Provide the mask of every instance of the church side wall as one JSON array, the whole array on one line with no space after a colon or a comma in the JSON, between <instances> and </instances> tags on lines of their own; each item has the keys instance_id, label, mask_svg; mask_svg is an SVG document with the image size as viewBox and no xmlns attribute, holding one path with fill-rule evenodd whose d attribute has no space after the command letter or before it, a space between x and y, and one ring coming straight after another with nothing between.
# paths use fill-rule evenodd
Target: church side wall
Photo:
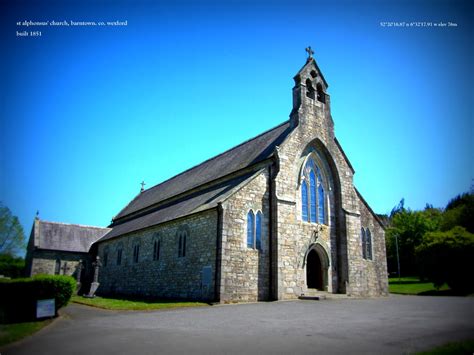
<instances>
[{"instance_id":1,"label":"church side wall","mask_svg":"<svg viewBox=\"0 0 474 355\"><path fill-rule=\"evenodd\" d=\"M388 280L386 254L385 237L385 233L382 227L362 201L360 202L361 222L361 226L365 229L369 229L371 233L372 243L372 260L363 259L361 255L361 271L363 276L361 286L360 294L368 296L373 296L388 295ZM362 242L360 237L359 240L360 250L362 250Z\"/></svg>"},{"instance_id":2,"label":"church side wall","mask_svg":"<svg viewBox=\"0 0 474 355\"><path fill-rule=\"evenodd\" d=\"M246 302L252 302L260 300L268 300L270 296L269 283L269 198L268 186L269 180L267 169L229 198L223 205L222 255L221 274L221 302L231 302L235 301ZM262 227L261 250L247 247L247 214L251 209L256 213L260 210L263 214Z\"/></svg>"},{"instance_id":3,"label":"church side wall","mask_svg":"<svg viewBox=\"0 0 474 355\"><path fill-rule=\"evenodd\" d=\"M216 254L217 220L217 210L210 210L158 226L102 242L98 246L98 254L102 261L103 265L99 273L99 294L118 294L179 299L193 299L210 300L214 299ZM179 235L182 231L186 231L187 235L186 239L185 256L179 256ZM160 240L160 251L158 261L153 258L155 240ZM134 263L134 247L137 243L140 247L138 261ZM117 252L122 247L121 264L117 265ZM103 261L107 252L107 264ZM206 274L211 279L204 279ZM202 273L205 267L207 272Z\"/></svg>"}]
</instances>

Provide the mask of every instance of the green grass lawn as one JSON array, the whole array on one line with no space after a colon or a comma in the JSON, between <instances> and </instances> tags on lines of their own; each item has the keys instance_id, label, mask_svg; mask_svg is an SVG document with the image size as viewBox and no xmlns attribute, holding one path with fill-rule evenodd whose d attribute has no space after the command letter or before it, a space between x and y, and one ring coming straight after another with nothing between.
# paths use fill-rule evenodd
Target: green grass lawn
<instances>
[{"instance_id":1,"label":"green grass lawn","mask_svg":"<svg viewBox=\"0 0 474 355\"><path fill-rule=\"evenodd\" d=\"M389 292L398 294L421 295L450 295L450 290L447 285L443 285L439 290L435 288L431 282L422 282L416 277L404 277L400 278L389 278Z\"/></svg>"},{"instance_id":2,"label":"green grass lawn","mask_svg":"<svg viewBox=\"0 0 474 355\"><path fill-rule=\"evenodd\" d=\"M46 320L33 322L29 322L8 324L0 324L0 346L2 346L14 342L32 334L38 331L44 327L52 322L52 320Z\"/></svg>"},{"instance_id":3,"label":"green grass lawn","mask_svg":"<svg viewBox=\"0 0 474 355\"><path fill-rule=\"evenodd\" d=\"M454 342L450 343L440 346L428 351L417 353L420 355L434 355L467 354L474 354L474 340L468 340L466 341Z\"/></svg>"},{"instance_id":4,"label":"green grass lawn","mask_svg":"<svg viewBox=\"0 0 474 355\"><path fill-rule=\"evenodd\" d=\"M167 309L185 307L205 306L209 304L200 302L190 302L154 300L138 300L118 299L98 297L92 298L85 298L81 296L73 296L72 302L91 306L111 310L152 310Z\"/></svg>"}]
</instances>

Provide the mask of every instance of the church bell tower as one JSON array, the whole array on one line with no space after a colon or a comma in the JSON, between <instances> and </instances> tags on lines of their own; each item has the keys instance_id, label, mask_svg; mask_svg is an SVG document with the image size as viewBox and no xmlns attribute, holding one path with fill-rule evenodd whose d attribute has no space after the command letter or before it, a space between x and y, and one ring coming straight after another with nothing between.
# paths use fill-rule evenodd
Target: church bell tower
<instances>
[{"instance_id":1,"label":"church bell tower","mask_svg":"<svg viewBox=\"0 0 474 355\"><path fill-rule=\"evenodd\" d=\"M333 136L333 124L330 112L330 97L327 93L328 85L313 56L314 52L310 46L305 49L308 54L305 64L294 77L295 86L293 88L293 108L290 116L290 120L293 126L315 123L320 125L327 126Z\"/></svg>"}]
</instances>

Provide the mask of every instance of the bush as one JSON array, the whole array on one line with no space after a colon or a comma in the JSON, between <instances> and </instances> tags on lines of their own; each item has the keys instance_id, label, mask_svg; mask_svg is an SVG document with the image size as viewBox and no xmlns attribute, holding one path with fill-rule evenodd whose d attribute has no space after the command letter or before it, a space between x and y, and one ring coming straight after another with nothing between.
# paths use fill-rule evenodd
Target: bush
<instances>
[{"instance_id":1,"label":"bush","mask_svg":"<svg viewBox=\"0 0 474 355\"><path fill-rule=\"evenodd\" d=\"M16 278L22 277L24 272L25 262L23 258L19 257L15 257L8 254L0 254L0 275L4 275L5 277Z\"/></svg>"},{"instance_id":2,"label":"bush","mask_svg":"<svg viewBox=\"0 0 474 355\"><path fill-rule=\"evenodd\" d=\"M439 287L445 283L455 292L464 293L474 292L474 279L471 274L474 269L474 234L468 232L462 227L458 226L446 232L434 232L426 233L421 244L416 249L416 254L422 266L422 272L424 277L433 282L436 287Z\"/></svg>"},{"instance_id":3,"label":"bush","mask_svg":"<svg viewBox=\"0 0 474 355\"><path fill-rule=\"evenodd\" d=\"M11 280L4 280L0 282L0 323L28 321L36 319L36 301L46 299L55 299L56 311L67 304L71 298L76 288L76 282L71 276L49 275L41 275L31 278L27 278Z\"/></svg>"}]
</instances>

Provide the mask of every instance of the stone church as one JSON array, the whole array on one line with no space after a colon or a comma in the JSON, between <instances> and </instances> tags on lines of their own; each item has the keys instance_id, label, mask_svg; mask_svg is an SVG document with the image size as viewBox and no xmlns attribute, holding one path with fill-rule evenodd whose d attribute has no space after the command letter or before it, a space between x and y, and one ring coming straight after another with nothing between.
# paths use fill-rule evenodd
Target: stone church
<instances>
[{"instance_id":1,"label":"stone church","mask_svg":"<svg viewBox=\"0 0 474 355\"><path fill-rule=\"evenodd\" d=\"M388 293L384 226L353 184L354 169L335 136L327 83L309 49L309 59L294 77L293 106L289 120L164 182L142 191L113 218L110 231L94 244L90 252L99 255L103 264L99 274L99 293L210 300L222 302L294 299L315 290L358 296L380 296Z\"/></svg>"},{"instance_id":2,"label":"stone church","mask_svg":"<svg viewBox=\"0 0 474 355\"><path fill-rule=\"evenodd\" d=\"M78 263L81 261L84 268L90 268L91 260L91 256L89 252L93 243L101 238L110 231L110 229L91 226L87 226L46 221L36 217L33 224L28 243L25 258L25 276L32 276L40 274L51 274L76 276Z\"/></svg>"}]
</instances>

